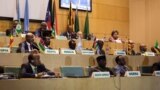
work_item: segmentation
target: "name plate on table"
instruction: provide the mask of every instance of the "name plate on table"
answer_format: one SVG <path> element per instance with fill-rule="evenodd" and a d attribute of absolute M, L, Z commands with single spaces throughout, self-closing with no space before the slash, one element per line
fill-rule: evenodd
<path fill-rule="evenodd" d="M 90 50 L 82 50 L 82 55 L 95 55 L 95 52 Z"/>
<path fill-rule="evenodd" d="M 10 48 L 7 48 L 4 47 L 0 48 L 0 53 L 10 53 Z"/>
<path fill-rule="evenodd" d="M 145 52 L 145 56 L 155 56 L 155 53 L 151 52 Z"/>
<path fill-rule="evenodd" d="M 125 76 L 128 77 L 140 77 L 141 75 L 140 71 L 126 71 Z"/>
<path fill-rule="evenodd" d="M 156 76 L 160 76 L 160 71 L 154 71 L 154 75 Z"/>
<path fill-rule="evenodd" d="M 61 40 L 67 40 L 66 36 L 56 36 L 56 39 Z"/>
<path fill-rule="evenodd" d="M 59 50 L 47 49 L 45 49 L 45 54 L 59 54 Z"/>
<path fill-rule="evenodd" d="M 69 55 L 70 54 L 75 55 L 76 54 L 75 50 L 68 50 L 62 49 L 61 52 L 61 54 L 68 54 Z"/>
<path fill-rule="evenodd" d="M 108 72 L 93 72 L 92 75 L 93 78 L 110 78 L 110 73 Z"/>
<path fill-rule="evenodd" d="M 126 52 L 122 50 L 116 50 L 115 53 L 115 55 L 126 55 Z"/>

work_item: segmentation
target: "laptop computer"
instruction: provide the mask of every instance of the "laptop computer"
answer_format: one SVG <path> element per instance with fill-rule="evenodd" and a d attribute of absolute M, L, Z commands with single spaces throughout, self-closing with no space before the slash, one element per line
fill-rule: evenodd
<path fill-rule="evenodd" d="M 66 67 L 62 67 L 60 68 L 62 75 L 62 77 L 71 77 L 75 78 L 86 77 L 84 75 L 84 71 L 82 67 L 78 67 L 68 66 L 64 66 Z"/>

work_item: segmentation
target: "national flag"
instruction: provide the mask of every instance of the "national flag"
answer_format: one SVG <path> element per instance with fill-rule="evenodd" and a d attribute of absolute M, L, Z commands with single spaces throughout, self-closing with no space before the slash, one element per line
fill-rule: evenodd
<path fill-rule="evenodd" d="M 53 31 L 52 32 L 52 36 L 55 36 L 55 31 L 53 27 L 54 22 L 53 21 L 53 13 L 52 0 L 49 0 L 48 4 L 48 8 L 47 9 L 45 21 L 47 24 L 48 31 L 49 30 Z"/>
<path fill-rule="evenodd" d="M 75 18 L 75 22 L 74 26 L 75 32 L 78 32 L 79 30 L 79 23 L 78 10 L 78 6 L 76 6 L 76 11 Z"/>
<path fill-rule="evenodd" d="M 70 1 L 70 5 L 68 18 L 68 26 L 72 26 L 73 28 L 74 23 L 73 16 L 72 3 Z"/>
<path fill-rule="evenodd" d="M 159 44 L 157 40 L 155 43 L 155 47 L 154 45 L 155 48 L 159 48 Z"/>
<path fill-rule="evenodd" d="M 14 40 L 13 36 L 11 34 L 10 38 L 9 47 L 11 48 L 13 44 Z"/>
<path fill-rule="evenodd" d="M 58 23 L 57 18 L 56 5 L 56 0 L 54 0 L 53 7 L 53 25 L 55 33 L 55 35 L 58 35 Z"/>
<path fill-rule="evenodd" d="M 16 33 L 17 35 L 21 33 L 22 33 L 21 24 L 20 15 L 20 11 L 19 0 L 16 0 L 16 14 L 14 18 L 14 20 L 18 20 L 18 23 L 16 27 Z"/>
<path fill-rule="evenodd" d="M 38 46 L 41 52 L 44 52 L 45 50 L 45 45 L 43 39 L 40 39 L 39 44 L 38 42 Z"/>
<path fill-rule="evenodd" d="M 84 36 L 86 39 L 89 34 L 89 20 L 88 13 L 88 9 L 87 11 L 85 21 L 84 32 Z"/>
<path fill-rule="evenodd" d="M 26 0 L 25 4 L 24 17 L 24 33 L 27 33 L 29 30 L 29 9 L 28 0 Z"/>

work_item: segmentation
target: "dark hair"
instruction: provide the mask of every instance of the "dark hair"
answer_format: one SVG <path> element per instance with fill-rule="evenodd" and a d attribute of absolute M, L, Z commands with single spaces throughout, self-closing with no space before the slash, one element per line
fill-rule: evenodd
<path fill-rule="evenodd" d="M 118 55 L 115 59 L 115 61 L 118 65 L 118 61 L 121 59 L 119 58 L 123 55 Z"/>
<path fill-rule="evenodd" d="M 116 30 L 113 30 L 111 34 L 112 37 L 115 33 L 119 34 L 120 33 Z"/>
<path fill-rule="evenodd" d="M 4 67 L 0 66 L 0 74 L 4 73 Z"/>
<path fill-rule="evenodd" d="M 77 44 L 74 45 L 73 43 L 76 43 L 73 39 L 69 41 L 69 48 L 71 49 L 75 49 L 76 45 Z"/>
<path fill-rule="evenodd" d="M 105 60 L 106 62 L 106 56 L 104 55 L 100 56 L 99 56 L 96 58 L 97 62 L 102 61 L 100 60 Z"/>

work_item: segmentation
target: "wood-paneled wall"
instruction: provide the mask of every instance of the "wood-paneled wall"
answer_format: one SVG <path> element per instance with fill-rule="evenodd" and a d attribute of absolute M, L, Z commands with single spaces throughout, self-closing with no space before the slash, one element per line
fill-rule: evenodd
<path fill-rule="evenodd" d="M 94 34 L 99 37 L 103 37 L 105 36 L 109 37 L 112 30 L 115 29 L 119 30 L 120 34 L 120 36 L 127 37 L 128 37 L 129 31 L 129 0 L 92 0 L 92 7 L 93 9 L 91 13 L 89 13 L 90 28 L 90 32 Z M 68 10 L 63 9 L 59 9 L 59 0 L 56 0 L 57 8 L 58 23 L 59 33 L 61 33 L 65 31 L 66 30 L 67 20 Z M 11 25 L 12 20 L 0 20 L 0 31 L 4 31 L 8 28 L 12 26 Z M 79 12 L 80 30 L 83 31 L 84 27 L 84 23 L 86 14 L 87 13 L 79 11 Z M 41 22 L 37 23 L 31 22 L 30 26 L 30 30 L 33 31 L 39 27 L 39 23 Z"/>
<path fill-rule="evenodd" d="M 156 41 L 157 39 L 160 43 L 160 10 L 159 12 L 160 4 L 160 0 L 130 0 L 130 5 L 129 9 L 130 8 L 129 12 L 130 16 L 130 33 L 129 35 L 131 39 L 139 43 L 142 43 L 147 44 L 148 47 L 154 46 L 154 44 Z"/>

